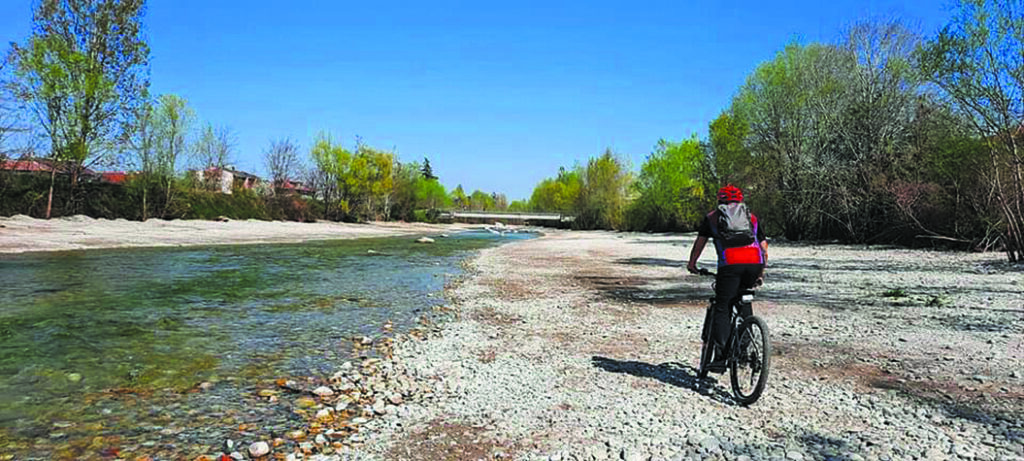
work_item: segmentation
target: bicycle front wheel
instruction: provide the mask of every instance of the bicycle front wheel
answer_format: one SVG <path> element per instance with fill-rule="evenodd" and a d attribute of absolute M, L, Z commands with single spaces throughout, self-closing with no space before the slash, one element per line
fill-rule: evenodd
<path fill-rule="evenodd" d="M 771 348 L 768 329 L 765 323 L 759 317 L 751 316 L 744 320 L 737 331 L 737 339 L 733 346 L 738 348 L 734 353 L 730 366 L 731 383 L 736 398 L 741 405 L 748 405 L 753 403 L 761 396 L 767 383 L 770 367 Z"/>

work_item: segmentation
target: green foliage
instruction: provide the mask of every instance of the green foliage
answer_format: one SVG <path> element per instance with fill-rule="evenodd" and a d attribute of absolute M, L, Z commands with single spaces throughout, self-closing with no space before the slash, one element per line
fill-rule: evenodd
<path fill-rule="evenodd" d="M 531 209 L 546 212 L 552 212 L 571 213 L 576 207 L 582 185 L 582 169 L 578 168 L 571 170 L 560 168 L 558 176 L 542 180 L 534 189 L 529 202 Z"/>
<path fill-rule="evenodd" d="M 452 205 L 456 208 L 460 209 L 464 209 L 468 208 L 469 204 L 469 198 L 465 193 L 461 184 L 452 190 L 450 194 L 450 198 Z"/>
<path fill-rule="evenodd" d="M 632 188 L 640 195 L 630 204 L 628 212 L 630 228 L 664 231 L 695 228 L 706 209 L 704 201 L 704 187 L 701 172 L 706 153 L 698 139 L 694 136 L 689 140 L 677 143 L 660 140 L 655 151 L 648 158 L 641 168 L 640 173 Z"/>
<path fill-rule="evenodd" d="M 522 200 L 517 200 L 509 203 L 506 211 L 513 212 L 527 212 L 532 210 L 528 201 Z"/>
<path fill-rule="evenodd" d="M 474 190 L 472 194 L 468 197 L 468 208 L 472 210 L 488 211 L 495 209 L 495 201 L 492 195 L 480 190 Z"/>
<path fill-rule="evenodd" d="M 408 221 L 415 221 L 414 212 L 417 206 L 417 185 L 422 178 L 419 164 L 414 162 L 412 163 L 398 163 L 394 170 L 393 187 L 391 195 L 390 219 Z"/>
<path fill-rule="evenodd" d="M 449 207 L 451 202 L 445 190 L 444 186 L 439 183 L 437 179 L 429 179 L 425 176 L 421 176 L 416 182 L 416 188 L 415 195 L 417 208 L 435 210 Z"/>
<path fill-rule="evenodd" d="M 52 158 L 72 162 L 78 166 L 90 159 L 112 151 L 127 139 L 133 128 L 136 109 L 144 103 L 148 86 L 148 47 L 141 36 L 143 9 L 143 0 L 42 0 L 36 4 L 33 20 L 35 30 L 25 46 L 14 45 L 12 51 L 16 67 L 16 92 L 23 100 L 31 105 L 50 142 Z"/>
<path fill-rule="evenodd" d="M 624 214 L 627 202 L 627 191 L 631 183 L 632 177 L 628 167 L 622 159 L 607 149 L 601 156 L 590 159 L 581 176 L 581 186 L 575 209 L 576 220 L 573 225 L 587 229 L 622 229 L 624 224 Z"/>
<path fill-rule="evenodd" d="M 389 214 L 387 198 L 391 191 L 393 185 L 392 171 L 395 160 L 393 154 L 377 150 L 361 144 L 353 156 L 348 173 L 343 175 L 339 179 L 345 183 L 343 189 L 346 193 L 346 198 L 357 218 L 363 220 L 376 220 Z"/>

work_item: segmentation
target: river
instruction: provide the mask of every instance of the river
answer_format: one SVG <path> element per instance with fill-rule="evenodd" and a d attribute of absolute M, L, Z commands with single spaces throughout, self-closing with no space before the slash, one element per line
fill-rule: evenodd
<path fill-rule="evenodd" d="M 529 234 L 498 235 L 482 232 L 467 232 L 419 245 L 409 237 L 331 241 L 297 244 L 216 246 L 173 249 L 98 250 L 6 256 L 0 257 L 0 454 L 0 459 L 106 458 L 143 453 L 176 458 L 220 451 L 222 441 L 243 430 L 279 434 L 297 423 L 296 415 L 251 397 L 254 390 L 280 377 L 326 377 L 346 360 L 374 353 L 356 346 L 365 337 L 377 343 L 384 337 L 408 331 L 443 302 L 444 284 L 461 274 L 460 262 L 474 251 L 513 239 L 529 238 Z"/>

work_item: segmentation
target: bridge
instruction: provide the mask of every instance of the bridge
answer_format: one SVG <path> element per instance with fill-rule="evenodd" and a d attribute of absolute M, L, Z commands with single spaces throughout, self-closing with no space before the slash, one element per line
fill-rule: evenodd
<path fill-rule="evenodd" d="M 574 221 L 576 217 L 555 213 L 529 212 L 511 212 L 477 211 L 451 210 L 451 211 L 442 211 L 438 218 L 454 220 L 458 219 L 477 220 L 489 220 L 507 222 L 521 222 L 566 223 Z"/>

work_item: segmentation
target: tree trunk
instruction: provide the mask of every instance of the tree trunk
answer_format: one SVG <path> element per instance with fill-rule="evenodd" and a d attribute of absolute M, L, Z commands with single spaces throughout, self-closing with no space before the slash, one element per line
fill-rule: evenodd
<path fill-rule="evenodd" d="M 47 205 L 45 218 L 50 220 L 51 216 L 51 211 L 52 207 L 54 186 L 55 178 L 55 168 L 51 167 L 51 179 L 49 188 L 48 201 Z"/>
<path fill-rule="evenodd" d="M 144 180 L 143 185 L 142 210 L 142 222 L 146 221 L 147 217 L 147 201 L 148 185 Z"/>

